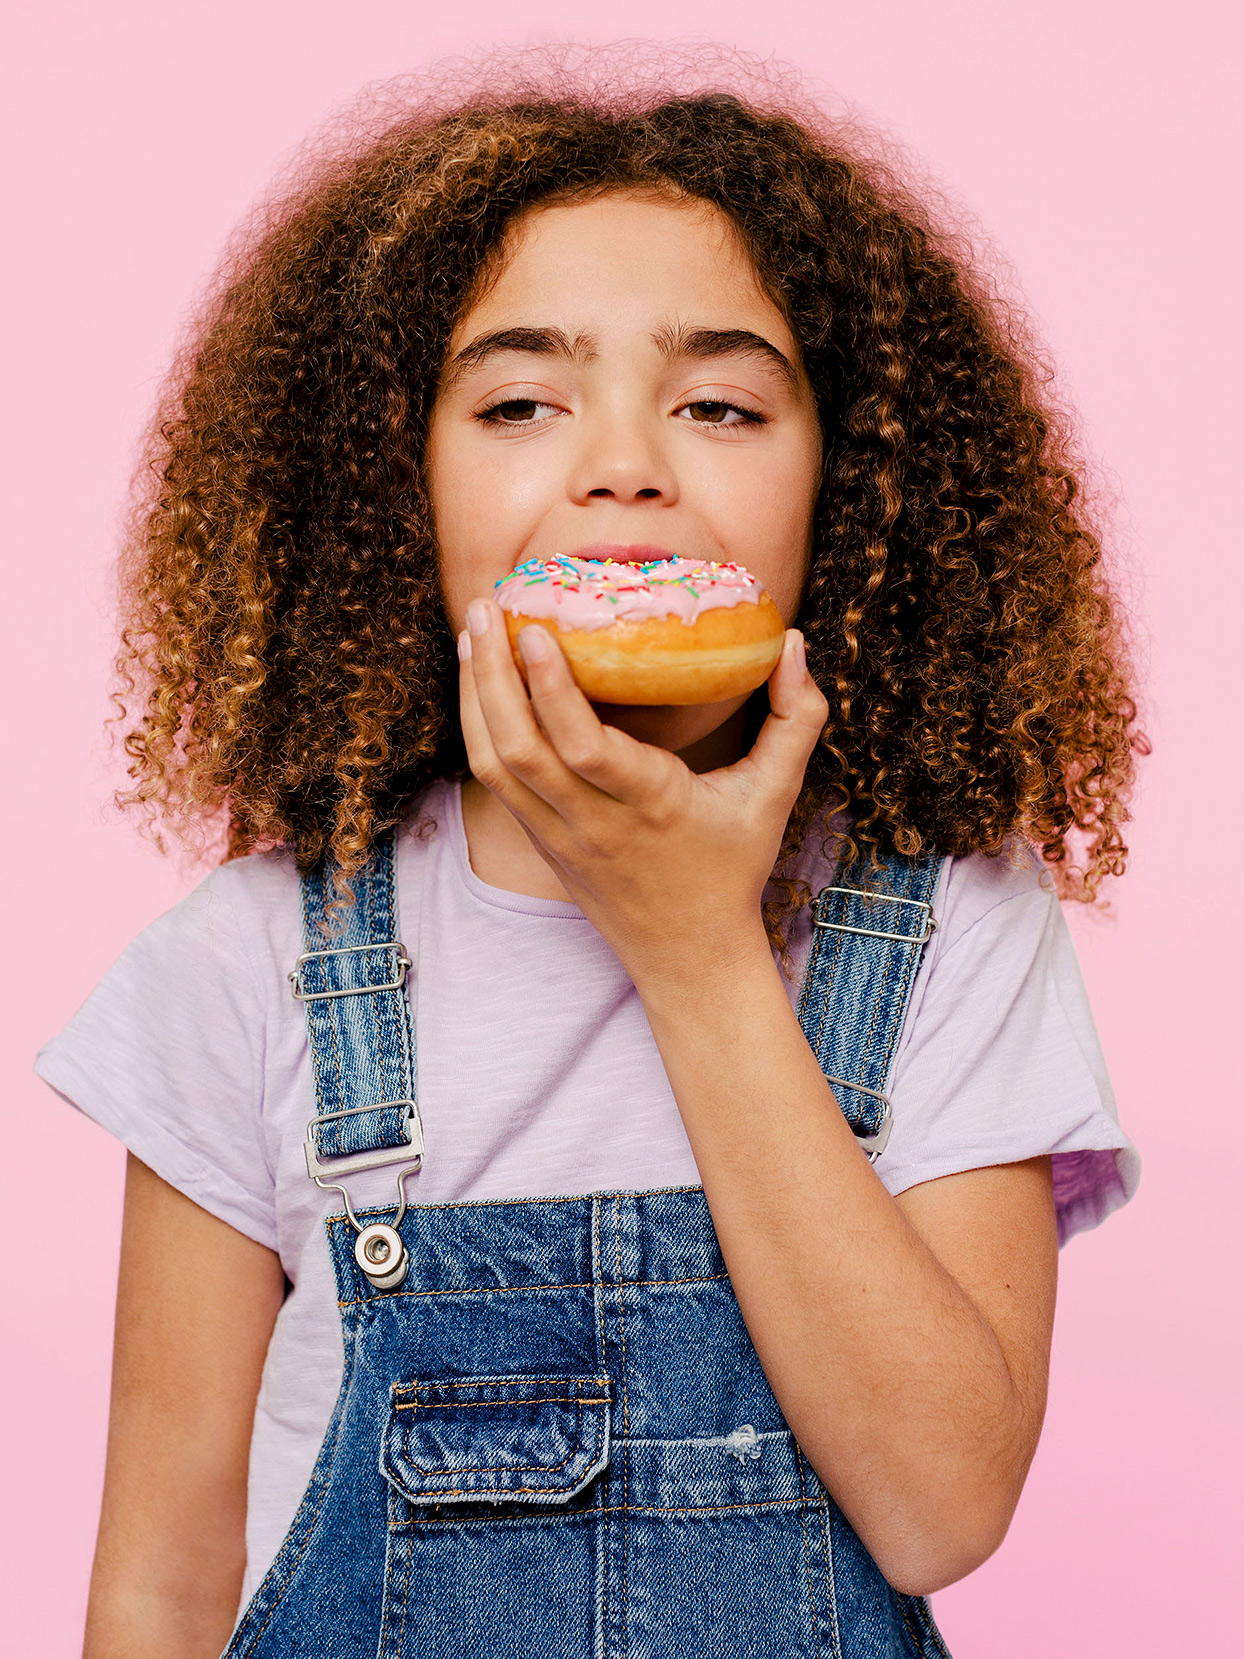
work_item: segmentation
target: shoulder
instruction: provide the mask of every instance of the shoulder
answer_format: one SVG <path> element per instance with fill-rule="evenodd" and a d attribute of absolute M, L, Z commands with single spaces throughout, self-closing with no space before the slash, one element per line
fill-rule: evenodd
<path fill-rule="evenodd" d="M 996 856 L 978 852 L 945 856 L 931 898 L 937 925 L 932 946 L 925 954 L 925 967 L 983 926 L 1005 928 L 1058 912 L 1058 902 L 1051 873 L 1026 839 L 1012 838 Z M 813 897 L 835 879 L 838 843 L 829 839 L 823 847 L 811 836 L 801 852 L 796 873 L 807 883 Z"/>
<path fill-rule="evenodd" d="M 232 860 L 213 869 L 186 895 L 133 936 L 87 996 L 74 1025 L 80 1025 L 84 1015 L 106 1025 L 121 1017 L 132 1023 L 144 1010 L 184 1027 L 228 1009 L 232 1021 L 250 1025 L 263 1022 L 263 1011 L 280 991 L 301 947 L 301 918 L 298 875 L 293 857 L 282 851 L 270 851 Z"/>
<path fill-rule="evenodd" d="M 156 920 L 136 938 L 126 955 L 159 967 L 172 957 L 183 956 L 186 969 L 197 977 L 235 968 L 266 981 L 273 963 L 283 962 L 287 972 L 300 947 L 301 923 L 298 873 L 292 854 L 282 848 L 233 859 L 213 869 L 177 905 Z"/>
<path fill-rule="evenodd" d="M 265 979 L 278 967 L 281 988 L 303 946 L 303 921 L 300 876 L 293 850 L 281 847 L 230 860 L 213 869 L 190 894 L 149 928 L 167 940 L 179 938 L 230 949 L 246 957 Z M 417 868 L 439 839 L 453 805 L 451 784 L 439 779 L 409 803 L 402 815 L 398 844 L 398 876 L 403 910 L 408 910 L 418 895 Z"/>
<path fill-rule="evenodd" d="M 1028 842 L 1014 840 L 996 855 L 977 853 L 946 857 L 932 900 L 938 925 L 937 956 L 967 942 L 976 931 L 988 932 L 1040 921 L 1061 914 L 1052 876 Z"/>

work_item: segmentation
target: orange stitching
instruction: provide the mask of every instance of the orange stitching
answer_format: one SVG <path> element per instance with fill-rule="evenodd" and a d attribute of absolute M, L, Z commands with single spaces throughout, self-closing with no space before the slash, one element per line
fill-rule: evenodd
<path fill-rule="evenodd" d="M 603 1269 L 601 1258 L 601 1200 L 597 1197 L 592 1200 L 591 1227 L 592 1267 L 594 1284 L 593 1293 L 597 1322 L 598 1354 L 602 1373 L 606 1364 L 604 1318 Z M 601 1649 L 603 1653 L 608 1633 L 609 1569 L 608 1534 L 596 1545 L 603 1556 L 603 1569 L 601 1575 L 600 1633 Z"/>
<path fill-rule="evenodd" d="M 390 1587 L 393 1580 L 393 1571 L 391 1565 L 396 1553 L 396 1548 L 399 1542 L 405 1542 L 407 1547 L 405 1553 L 408 1561 L 412 1552 L 409 1539 L 403 1541 L 398 1539 L 398 1530 L 390 1518 L 388 1525 L 388 1535 L 386 1539 L 384 1574 L 382 1596 L 382 1617 L 377 1649 L 377 1659 L 382 1659 L 385 1654 L 391 1596 Z M 388 1514 L 392 1513 L 391 1500 L 387 1505 Z"/>
<path fill-rule="evenodd" d="M 593 1293 L 597 1324 L 598 1350 L 602 1373 L 606 1362 L 605 1358 L 603 1312 L 603 1278 L 600 1260 L 600 1198 L 594 1198 L 592 1202 L 592 1220 L 591 1224 L 592 1236 Z"/>
<path fill-rule="evenodd" d="M 626 1285 L 636 1287 L 644 1287 L 668 1285 L 698 1282 L 710 1282 L 729 1278 L 728 1272 L 716 1273 L 718 1274 L 689 1276 L 685 1278 L 662 1279 L 658 1280 L 649 1279 L 628 1281 L 623 1281 Z"/>
<path fill-rule="evenodd" d="M 394 1410 L 469 1409 L 487 1406 L 524 1406 L 544 1403 L 587 1404 L 608 1404 L 607 1397 L 561 1396 L 543 1396 L 531 1399 L 518 1399 L 508 1396 L 476 1401 L 421 1402 L 417 1400 L 403 1403 L 395 1403 Z"/>
<path fill-rule="evenodd" d="M 626 1651 L 627 1607 L 627 1577 L 629 1534 L 627 1499 L 629 1491 L 629 1448 L 627 1438 L 629 1430 L 625 1344 L 625 1318 L 623 1286 L 621 1279 L 621 1244 L 620 1195 L 615 1200 L 615 1275 L 618 1281 L 621 1358 L 621 1379 L 623 1403 L 623 1505 L 622 1574 L 621 1596 L 622 1600 L 621 1643 L 622 1653 Z"/>
<path fill-rule="evenodd" d="M 363 1305 L 369 1301 L 453 1295 L 481 1295 L 510 1294 L 528 1290 L 554 1291 L 581 1289 L 593 1290 L 597 1287 L 591 1281 L 576 1283 L 550 1285 L 540 1283 L 509 1286 L 454 1288 L 436 1290 L 380 1292 L 373 1296 L 361 1297 L 347 1301 L 338 1300 L 338 1307 L 344 1309 Z M 619 1288 L 623 1285 L 634 1288 L 720 1281 L 729 1277 L 728 1271 L 709 1275 L 697 1275 L 681 1278 L 654 1280 L 643 1279 L 619 1281 Z"/>
<path fill-rule="evenodd" d="M 380 1064 L 380 1073 L 382 1080 L 387 1070 L 388 1045 L 384 1043 L 381 1016 L 380 994 L 373 994 L 371 1006 L 374 1026 L 374 1039 Z M 367 903 L 370 940 L 375 943 L 377 937 L 376 914 L 376 892 L 377 884 L 373 872 L 369 872 L 367 884 Z M 386 930 L 390 938 L 397 934 L 396 920 L 395 916 Z M 373 953 L 368 953 L 366 959 L 368 967 L 375 958 Z M 405 1078 L 399 1092 L 405 1092 Z M 385 977 L 391 978 L 395 976 L 391 973 Z"/>
<path fill-rule="evenodd" d="M 309 1544 L 330 1486 L 329 1477 L 344 1423 L 344 1413 L 338 1422 L 332 1450 L 326 1462 L 323 1488 L 303 1541 L 283 1580 L 277 1588 L 276 1597 L 263 1624 L 252 1640 L 247 1653 L 252 1654 L 275 1614 L 290 1582 Z M 292 1533 L 304 1505 L 300 1505 L 290 1529 Z M 353 1359 L 350 1355 L 347 1360 L 347 1371 L 353 1368 Z M 347 1377 L 343 1375 L 342 1389 L 344 1393 Z M 230 1648 L 234 1645 L 231 1639 Z"/>
<path fill-rule="evenodd" d="M 407 1549 L 405 1579 L 403 1592 L 402 1615 L 399 1627 L 399 1654 L 405 1650 L 404 1635 L 408 1613 L 409 1595 L 413 1577 L 413 1547 Z"/>
<path fill-rule="evenodd" d="M 890 1039 L 883 1060 L 883 1075 L 889 1071 L 895 1047 L 899 1039 L 905 1020 L 907 1004 L 923 954 L 923 946 L 917 946 L 912 960 L 903 971 L 906 975 L 907 982 L 904 988 L 900 1012 L 903 1017 L 891 1023 Z M 940 868 L 927 895 L 932 915 L 931 903 L 940 875 Z M 908 891 L 909 897 L 914 876 L 914 870 L 909 878 Z"/>
<path fill-rule="evenodd" d="M 468 1474 L 505 1474 L 538 1470 L 547 1473 L 557 1472 L 571 1462 L 581 1449 L 582 1437 L 582 1424 L 581 1401 L 578 1405 L 575 1442 L 562 1460 L 554 1465 L 531 1465 L 459 1466 L 450 1471 L 426 1467 L 417 1462 L 408 1449 L 408 1438 L 413 1422 L 407 1425 L 403 1437 L 401 1456 L 421 1475 L 427 1477 L 448 1473 L 455 1475 Z M 598 1426 L 598 1446 L 600 1434 Z"/>
<path fill-rule="evenodd" d="M 925 1598 L 899 1595 L 897 1599 L 908 1631 L 922 1655 L 928 1652 L 925 1641 L 926 1636 L 935 1643 L 935 1652 L 942 1659 L 951 1659 L 933 1620 Z M 918 1604 L 922 1611 L 918 1623 L 913 1623 L 912 1612 Z"/>
<path fill-rule="evenodd" d="M 481 1493 L 452 1489 L 430 1492 L 418 1501 L 442 1502 L 447 1499 L 460 1498 L 491 1502 L 493 1500 L 481 1498 Z M 565 1487 L 538 1487 L 523 1485 L 508 1489 L 512 1493 L 530 1493 L 540 1495 L 550 1493 L 565 1493 Z M 491 1473 L 526 1472 L 526 1468 L 534 1468 L 543 1466 L 522 1466 L 499 1470 L 477 1469 L 453 1470 L 453 1474 L 468 1473 Z M 600 1453 L 603 1435 L 603 1416 L 598 1421 L 597 1441 L 589 1456 L 589 1466 Z M 577 1446 L 562 1463 L 551 1467 L 555 1469 L 562 1468 L 581 1447 Z M 423 1474 L 431 1474 L 436 1472 L 423 1469 L 412 1461 L 412 1465 Z"/>
<path fill-rule="evenodd" d="M 347 1301 L 338 1301 L 338 1308 L 352 1308 L 376 1300 L 390 1301 L 399 1299 L 453 1295 L 483 1295 L 506 1294 L 530 1290 L 560 1291 L 570 1289 L 591 1289 L 592 1285 L 581 1283 L 552 1285 L 538 1284 L 471 1289 L 454 1288 L 439 1290 L 379 1292 L 375 1297 L 362 1297 Z"/>
<path fill-rule="evenodd" d="M 342 1063 L 340 1051 L 337 1028 L 337 1011 L 335 1005 L 330 1004 L 326 1011 L 332 1039 L 332 1048 L 336 1078 L 336 1084 L 338 1104 L 344 1092 Z"/>
<path fill-rule="evenodd" d="M 860 1060 L 859 1071 L 863 1070 L 873 1042 L 883 1003 L 887 1000 L 886 992 L 891 980 L 891 966 L 893 962 L 896 944 L 915 945 L 914 939 L 889 941 L 886 958 L 881 971 L 880 988 L 875 1000 L 872 1020 Z M 901 1022 L 891 1020 L 888 1044 L 880 1062 L 883 1087 Z M 899 975 L 909 974 L 908 984 L 904 993 L 904 1002 L 911 983 L 910 977 L 919 963 L 919 951 L 911 961 L 899 967 Z M 902 897 L 909 899 L 916 872 L 914 865 L 908 864 L 906 887 Z"/>
<path fill-rule="evenodd" d="M 619 1513 L 633 1513 L 642 1515 L 672 1513 L 681 1514 L 708 1514 L 738 1510 L 754 1511 L 778 1507 L 797 1507 L 803 1500 L 799 1498 L 765 1499 L 750 1503 L 691 1506 L 609 1505 L 574 1510 L 559 1505 L 553 1518 L 591 1516 Z M 488 1516 L 420 1518 L 413 1515 L 410 1522 L 391 1523 L 398 1530 L 408 1525 L 426 1526 L 461 1523 L 465 1519 L 473 1520 L 490 1518 Z M 449 1496 L 459 1496 L 487 1503 L 490 1515 L 497 1509 L 491 1499 L 481 1499 L 478 1494 L 468 1493 L 451 1494 L 439 1493 L 430 1496 L 428 1502 L 440 1502 Z M 499 1525 L 510 1521 L 535 1521 L 546 1517 L 537 1512 L 528 1514 L 500 1515 L 496 1517 Z M 517 1490 L 535 1490 L 521 1487 Z"/>
<path fill-rule="evenodd" d="M 895 947 L 899 941 L 891 939 L 888 944 L 886 957 L 881 972 L 881 987 L 874 1003 L 873 1015 L 860 1063 L 861 1071 L 871 1048 L 885 995 L 890 979 L 891 965 L 894 959 Z M 915 866 L 908 863 L 906 887 L 902 897 L 909 898 L 915 875 Z M 893 1021 L 891 1023 L 890 1045 L 881 1060 L 884 1066 L 894 1039 Z M 910 940 L 904 940 L 903 944 L 915 944 Z"/>
<path fill-rule="evenodd" d="M 385 1587 L 383 1598 L 382 1624 L 377 1652 L 378 1659 L 382 1659 L 387 1650 L 386 1643 L 389 1621 L 389 1610 L 391 1598 L 388 1589 L 390 1579 L 389 1564 L 394 1552 L 395 1535 L 402 1529 L 390 1521 L 386 1552 Z M 396 1651 L 400 1654 L 404 1646 L 404 1634 L 412 1572 L 413 1552 L 408 1538 L 404 1559 L 404 1584 L 401 1619 L 399 1625 Z M 393 1502 L 393 1494 L 389 1493 L 390 1510 Z"/>
<path fill-rule="evenodd" d="M 800 1513 L 801 1535 L 803 1540 L 808 1580 L 809 1597 L 812 1619 L 812 1628 L 818 1656 L 821 1648 L 817 1619 L 810 1548 L 808 1542 L 806 1523 L 806 1491 L 803 1468 L 803 1460 L 797 1443 L 794 1448 L 800 1483 Z"/>
<path fill-rule="evenodd" d="M 924 1645 L 920 1632 L 913 1624 L 905 1597 L 898 1597 L 900 1611 L 903 1617 L 908 1634 L 912 1639 L 918 1651 L 923 1651 Z"/>
<path fill-rule="evenodd" d="M 836 1597 L 836 1581 L 833 1571 L 832 1533 L 827 1527 L 827 1504 L 823 1500 L 817 1505 L 822 1535 L 824 1558 L 824 1571 L 834 1655 L 834 1659 L 842 1659 L 840 1634 L 838 1620 Z"/>
<path fill-rule="evenodd" d="M 827 1013 L 834 979 L 838 966 L 846 935 L 841 932 L 835 932 L 834 949 L 823 986 L 821 1016 L 813 1046 L 815 1053 L 819 1053 L 820 1042 Z"/>
<path fill-rule="evenodd" d="M 620 1189 L 616 1192 L 594 1192 L 564 1195 L 540 1195 L 489 1200 L 462 1201 L 423 1205 L 411 1204 L 408 1209 L 414 1214 L 444 1210 L 460 1210 L 506 1207 L 518 1204 L 581 1204 L 596 1198 L 619 1198 L 623 1196 L 634 1196 L 637 1191 L 642 1191 L 644 1195 L 704 1192 L 701 1182 L 657 1188 Z M 348 1223 L 345 1214 L 326 1218 L 329 1227 Z M 385 1206 L 371 1206 L 358 1213 L 384 1210 Z"/>
<path fill-rule="evenodd" d="M 391 1604 L 396 1601 L 396 1567 L 391 1569 L 398 1543 L 404 1542 L 406 1546 L 404 1553 L 405 1585 L 402 1608 L 402 1619 L 399 1627 L 397 1651 L 401 1651 L 404 1630 L 406 1603 L 408 1599 L 413 1549 L 410 1539 L 401 1540 L 398 1535 L 400 1530 L 390 1518 L 389 1535 L 386 1540 L 385 1573 L 382 1595 L 382 1622 L 377 1651 L 377 1659 L 381 1659 L 389 1651 L 387 1640 Z M 394 1495 L 390 1490 L 387 1494 L 387 1512 L 391 1518 L 394 1511 Z"/>
<path fill-rule="evenodd" d="M 603 1375 L 589 1378 L 553 1377 L 532 1377 L 524 1375 L 512 1375 L 454 1379 L 422 1378 L 406 1384 L 393 1384 L 393 1393 L 409 1393 L 424 1389 L 463 1388 L 482 1387 L 505 1384 L 553 1385 L 558 1384 L 569 1386 L 576 1384 L 607 1384 L 611 1379 Z"/>

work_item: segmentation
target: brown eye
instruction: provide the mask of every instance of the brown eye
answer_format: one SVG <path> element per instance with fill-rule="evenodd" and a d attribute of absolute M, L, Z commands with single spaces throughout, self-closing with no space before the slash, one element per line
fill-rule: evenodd
<path fill-rule="evenodd" d="M 682 406 L 678 414 L 698 424 L 709 425 L 720 428 L 737 428 L 747 425 L 752 426 L 765 424 L 764 417 L 757 412 L 724 400 L 712 399 L 695 399 Z"/>
<path fill-rule="evenodd" d="M 687 409 L 693 420 L 705 423 L 718 424 L 724 422 L 729 414 L 736 412 L 732 406 L 723 402 L 699 401 L 688 405 Z"/>
<path fill-rule="evenodd" d="M 493 406 L 486 411 L 483 418 L 500 420 L 505 422 L 517 424 L 528 422 L 536 418 L 536 412 L 545 406 L 532 399 L 513 399 Z"/>

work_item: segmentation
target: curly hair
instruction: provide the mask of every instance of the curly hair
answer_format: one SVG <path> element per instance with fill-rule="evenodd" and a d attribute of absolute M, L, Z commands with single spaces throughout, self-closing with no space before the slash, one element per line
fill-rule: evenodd
<path fill-rule="evenodd" d="M 797 619 L 831 711 L 788 828 L 766 917 L 773 938 L 808 891 L 790 872 L 815 823 L 848 822 L 848 855 L 880 850 L 998 853 L 1015 837 L 1036 845 L 1065 896 L 1094 899 L 1103 876 L 1122 872 L 1136 717 L 1120 620 L 1099 564 L 1100 540 L 1084 511 L 1067 419 L 1041 392 L 1050 378 L 1016 316 L 889 171 L 814 112 L 723 92 L 608 92 L 585 82 L 442 104 L 428 94 L 306 175 L 232 255 L 170 381 L 148 450 L 121 582 L 127 616 L 117 663 L 131 786 L 117 798 L 183 828 L 222 822 L 229 856 L 284 843 L 306 869 L 331 853 L 347 876 L 430 780 L 463 771 L 453 641 L 444 611 L 420 455 L 451 330 L 517 214 L 540 203 L 633 188 L 710 202 L 731 219 L 802 347 L 825 438 L 810 575 Z"/>

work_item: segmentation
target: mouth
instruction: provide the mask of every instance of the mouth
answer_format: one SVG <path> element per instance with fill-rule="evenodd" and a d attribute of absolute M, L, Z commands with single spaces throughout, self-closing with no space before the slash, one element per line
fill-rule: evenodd
<path fill-rule="evenodd" d="M 605 561 L 610 559 L 615 563 L 639 564 L 655 562 L 671 562 L 686 555 L 676 553 L 668 549 L 648 544 L 625 544 L 601 543 L 574 549 L 563 556 L 576 559 Z"/>

